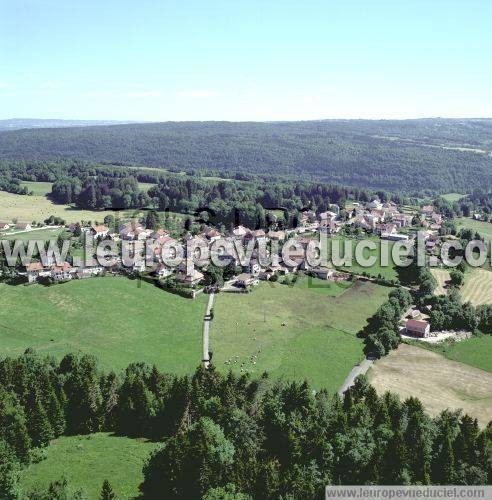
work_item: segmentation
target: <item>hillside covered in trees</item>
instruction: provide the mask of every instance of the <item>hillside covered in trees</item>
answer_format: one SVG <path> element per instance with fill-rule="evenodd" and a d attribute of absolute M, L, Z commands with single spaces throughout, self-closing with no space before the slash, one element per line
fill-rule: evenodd
<path fill-rule="evenodd" d="M 176 122 L 83 127 L 30 129 L 0 132 L 0 158 L 31 160 L 79 160 L 120 165 L 135 165 L 169 169 L 179 171 L 198 171 L 223 177 L 258 175 L 279 176 L 396 191 L 417 192 L 470 192 L 473 188 L 492 184 L 492 120 L 466 120 L 427 119 L 400 121 L 341 120 L 267 123 L 193 122 Z"/>
<path fill-rule="evenodd" d="M 41 358 L 30 349 L 21 357 L 0 359 L 0 498 L 38 500 L 48 498 L 84 498 L 77 496 L 30 495 L 19 491 L 18 468 L 27 466 L 52 439 L 62 435 L 87 434 L 104 430 L 136 438 L 149 438 L 162 443 L 143 466 L 144 478 L 140 488 L 144 498 L 233 498 L 250 499 L 295 498 L 320 499 L 326 484 L 446 484 L 475 485 L 490 483 L 490 453 L 491 425 L 481 431 L 476 420 L 459 412 L 445 411 L 435 418 L 429 417 L 419 400 L 412 397 L 402 402 L 395 394 L 378 395 L 363 376 L 342 398 L 322 390 L 316 394 L 307 383 L 272 380 L 265 374 L 258 380 L 247 375 L 221 374 L 212 366 L 209 370 L 199 367 L 193 375 L 180 377 L 165 373 L 141 363 L 132 364 L 121 374 L 101 372 L 92 356 L 67 355 L 58 363 L 52 358 Z"/>

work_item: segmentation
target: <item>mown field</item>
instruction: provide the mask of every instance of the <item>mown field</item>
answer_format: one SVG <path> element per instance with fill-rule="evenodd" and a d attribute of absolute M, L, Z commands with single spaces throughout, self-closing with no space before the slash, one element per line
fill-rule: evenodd
<path fill-rule="evenodd" d="M 70 206 L 53 204 L 45 195 L 51 191 L 51 183 L 37 182 L 23 182 L 29 189 L 35 193 L 33 196 L 14 194 L 0 191 L 0 220 L 41 223 L 52 215 L 59 217 L 65 220 L 67 224 L 75 222 L 102 223 L 105 216 L 112 215 L 120 219 L 125 219 L 144 216 L 145 214 L 131 209 L 119 212 L 82 210 Z M 187 215 L 173 212 L 159 212 L 163 223 L 175 237 L 182 233 Z M 140 183 L 141 190 L 147 190 L 155 184 L 145 183 Z"/>
<path fill-rule="evenodd" d="M 476 306 L 484 304 L 492 304 L 492 272 L 487 269 L 483 269 L 479 268 L 475 269 L 470 268 L 465 274 L 465 283 L 460 289 L 463 301 L 469 301 Z M 442 269 L 432 269 L 431 271 L 438 283 L 435 293 L 439 295 L 447 293 L 447 283 L 450 279 L 450 271 Z"/>
<path fill-rule="evenodd" d="M 486 242 L 492 240 L 492 223 L 487 222 L 479 221 L 469 218 L 463 218 L 465 217 L 453 219 L 456 223 L 458 228 L 464 228 L 471 229 L 479 233 L 483 237 Z"/>
<path fill-rule="evenodd" d="M 201 362 L 202 337 L 202 322 L 207 297 L 200 296 L 194 301 L 165 292 L 148 283 L 133 281 L 123 277 L 114 277 L 79 280 L 48 287 L 36 284 L 13 286 L 0 283 L 0 356 L 17 356 L 30 346 L 42 353 L 54 355 L 59 359 L 68 352 L 90 353 L 96 355 L 104 369 L 123 370 L 129 363 L 141 361 L 157 365 L 161 370 L 183 374 L 192 372 Z"/>
<path fill-rule="evenodd" d="M 434 293 L 437 295 L 447 295 L 447 286 L 450 279 L 450 271 L 443 269 L 431 268 L 431 272 L 436 279 L 437 283 L 437 286 Z"/>
<path fill-rule="evenodd" d="M 369 373 L 370 382 L 380 394 L 389 391 L 398 393 L 402 399 L 412 396 L 419 398 L 431 415 L 436 415 L 446 408 L 455 409 L 462 409 L 467 413 L 477 418 L 481 426 L 487 426 L 492 414 L 492 373 L 474 367 L 466 364 L 448 359 L 437 353 L 418 347 L 402 344 L 397 350 L 393 351 L 387 356 L 375 362 Z M 479 345 L 470 345 L 470 354 Z M 459 356 L 464 360 L 463 351 Z"/>
<path fill-rule="evenodd" d="M 465 274 L 465 282 L 461 290 L 464 301 L 469 301 L 475 306 L 483 304 L 492 304 L 492 271 L 485 269 L 475 269 Z"/>
<path fill-rule="evenodd" d="M 211 326 L 211 347 L 213 351 L 213 361 L 223 372 L 232 369 L 238 372 L 245 371 L 259 376 L 266 370 L 273 377 L 307 379 L 317 388 L 325 387 L 332 392 L 337 391 L 353 366 L 363 358 L 362 341 L 354 335 L 365 325 L 366 321 L 386 299 L 391 289 L 369 283 L 358 282 L 348 289 L 346 284 L 341 286 L 316 280 L 309 286 L 306 278 L 293 287 L 280 284 L 262 283 L 250 294 L 221 293 L 216 297 L 215 316 Z M 329 285 L 324 293 L 321 285 Z"/>
<path fill-rule="evenodd" d="M 117 497 L 121 499 L 130 499 L 138 496 L 138 486 L 143 480 L 142 467 L 149 454 L 156 448 L 157 444 L 142 440 L 116 436 L 106 433 L 98 433 L 90 435 L 82 436 L 61 437 L 52 442 L 46 450 L 47 455 L 46 459 L 25 469 L 21 473 L 20 484 L 23 492 L 28 492 L 37 487 L 46 488 L 50 483 L 63 477 L 67 478 L 74 489 L 82 488 L 89 499 L 95 499 L 100 498 L 101 487 L 104 480 L 109 480 Z"/>
<path fill-rule="evenodd" d="M 0 191 L 0 219 L 8 221 L 16 220 L 24 222 L 42 222 L 52 215 L 63 218 L 68 223 L 83 221 L 97 221 L 101 222 L 110 212 L 106 211 L 92 211 L 75 209 L 71 207 L 63 205 L 56 205 L 43 195 L 35 195 L 31 196 L 14 194 Z"/>

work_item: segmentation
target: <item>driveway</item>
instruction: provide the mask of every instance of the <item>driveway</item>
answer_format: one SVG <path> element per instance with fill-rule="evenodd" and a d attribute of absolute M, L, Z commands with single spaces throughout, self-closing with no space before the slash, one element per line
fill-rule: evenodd
<path fill-rule="evenodd" d="M 338 393 L 341 396 L 343 396 L 344 392 L 353 385 L 357 376 L 361 375 L 366 373 L 374 361 L 375 360 L 366 358 L 360 364 L 355 366 L 348 375 Z"/>
<path fill-rule="evenodd" d="M 214 293 L 209 294 L 209 298 L 203 324 L 203 355 L 202 360 L 204 364 L 205 368 L 208 368 L 210 362 L 209 357 L 209 334 L 211 318 L 210 314 L 213 307 L 215 295 Z"/>

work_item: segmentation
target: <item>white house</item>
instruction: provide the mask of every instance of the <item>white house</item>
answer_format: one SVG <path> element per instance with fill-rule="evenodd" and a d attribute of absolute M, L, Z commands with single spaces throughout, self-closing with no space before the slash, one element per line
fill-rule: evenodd
<path fill-rule="evenodd" d="M 381 210 L 383 206 L 383 204 L 377 199 L 375 199 L 368 203 L 368 208 L 370 209 L 374 209 Z"/>

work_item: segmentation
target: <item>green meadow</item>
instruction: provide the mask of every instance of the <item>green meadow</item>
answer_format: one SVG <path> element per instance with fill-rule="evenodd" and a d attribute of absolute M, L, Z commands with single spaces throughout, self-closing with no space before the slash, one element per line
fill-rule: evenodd
<path fill-rule="evenodd" d="M 46 459 L 21 471 L 20 484 L 24 494 L 36 488 L 46 488 L 50 483 L 65 477 L 74 489 L 82 489 L 89 499 L 99 499 L 102 484 L 105 479 L 109 480 L 117 497 L 121 499 L 130 499 L 138 496 L 138 486 L 143 480 L 142 468 L 149 454 L 159 445 L 143 440 L 117 436 L 106 433 L 97 433 L 92 435 L 61 437 L 54 440 L 46 450 Z"/>
<path fill-rule="evenodd" d="M 96 355 L 102 367 L 117 370 L 124 369 L 129 363 L 141 361 L 156 365 L 162 370 L 182 374 L 191 372 L 199 365 L 202 355 L 202 321 L 206 305 L 206 298 L 202 295 L 193 301 L 168 293 L 148 283 L 121 277 L 80 279 L 48 287 L 37 284 L 12 286 L 0 283 L 0 356 L 17 356 L 30 346 L 43 354 L 50 354 L 59 359 L 68 352 L 88 353 Z"/>
<path fill-rule="evenodd" d="M 458 227 L 458 228 L 462 228 L 471 229 L 479 233 L 483 237 L 485 241 L 492 241 L 492 223 L 488 222 L 480 221 L 469 218 L 462 218 L 457 218 L 454 220 Z"/>
<path fill-rule="evenodd" d="M 220 293 L 216 299 L 214 320 L 211 325 L 211 348 L 213 352 L 213 363 L 220 369 L 225 371 L 248 372 L 257 376 L 266 371 L 273 377 L 307 379 L 317 388 L 325 387 L 332 392 L 337 391 L 353 366 L 363 359 L 362 341 L 355 334 L 365 325 L 367 320 L 387 298 L 391 289 L 370 283 L 358 282 L 349 287 L 346 283 L 338 284 L 316 280 L 309 285 L 308 278 L 298 280 L 294 286 L 267 282 L 260 283 L 250 294 Z M 328 288 L 323 293 L 323 284 Z"/>
<path fill-rule="evenodd" d="M 475 336 L 459 342 L 446 342 L 436 346 L 432 345 L 430 349 L 439 352 L 449 359 L 467 364 L 487 371 L 492 372 L 492 335 L 482 335 L 480 336 Z"/>
<path fill-rule="evenodd" d="M 362 252 L 363 259 L 368 259 L 372 257 L 376 258 L 375 263 L 368 267 L 363 266 L 357 263 L 355 256 L 356 250 L 356 245 L 362 241 L 362 239 L 349 238 L 342 236 L 336 236 L 328 240 L 328 255 L 334 257 L 333 244 L 339 244 L 339 255 L 342 259 L 344 255 L 344 246 L 346 241 L 352 243 L 352 262 L 348 265 L 336 266 L 342 271 L 349 271 L 361 274 L 365 272 L 370 275 L 375 276 L 381 275 L 383 278 L 391 280 L 398 279 L 398 277 L 394 262 L 392 258 L 391 253 L 394 243 L 390 241 L 381 240 L 375 237 L 368 237 L 363 240 L 369 240 L 375 244 L 375 250 L 364 248 Z M 387 255 L 388 259 L 388 266 L 381 258 Z"/>

